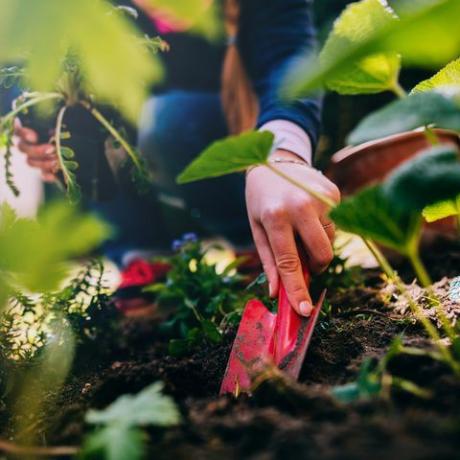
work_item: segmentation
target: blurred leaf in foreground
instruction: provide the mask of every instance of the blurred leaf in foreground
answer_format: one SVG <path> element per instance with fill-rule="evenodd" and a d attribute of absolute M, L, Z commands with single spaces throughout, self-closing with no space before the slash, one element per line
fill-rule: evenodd
<path fill-rule="evenodd" d="M 447 200 L 443 201 L 427 206 L 423 211 L 423 216 L 427 222 L 431 223 L 445 218 L 453 216 L 460 215 L 460 194 L 456 200 Z"/>
<path fill-rule="evenodd" d="M 117 11 L 106 0 L 80 0 L 76 1 L 46 0 L 35 1 L 23 0 L 2 0 L 0 7 L 0 63 L 6 64 L 25 60 L 27 65 L 26 78 L 33 90 L 46 91 L 54 90 L 62 69 L 64 59 L 69 50 L 78 55 L 84 79 L 84 90 L 89 94 L 94 94 L 100 102 L 114 104 L 128 119 L 135 122 L 150 85 L 161 78 L 161 66 L 155 57 L 142 44 L 143 36 L 129 22 L 126 16 Z"/>
<path fill-rule="evenodd" d="M 431 78 L 420 83 L 413 89 L 413 93 L 437 90 L 441 90 L 444 88 L 450 88 L 452 87 L 460 89 L 460 58 L 456 60 L 451 62 L 432 77 Z"/>

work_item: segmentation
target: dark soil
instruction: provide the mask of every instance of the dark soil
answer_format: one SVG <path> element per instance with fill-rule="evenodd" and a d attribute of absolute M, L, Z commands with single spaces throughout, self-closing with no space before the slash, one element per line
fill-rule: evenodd
<path fill-rule="evenodd" d="M 167 392 L 174 396 L 180 407 L 184 421 L 180 427 L 162 431 L 151 430 L 150 458 L 163 459 L 310 459 L 454 459 L 460 457 L 460 382 L 454 379 L 444 366 L 426 357 L 398 356 L 390 366 L 391 373 L 433 391 L 432 399 L 424 400 L 394 389 L 390 396 L 358 401 L 347 405 L 338 402 L 330 396 L 331 387 L 355 380 L 362 362 L 368 358 L 381 359 L 395 336 L 402 335 L 404 342 L 411 346 L 428 347 L 428 342 L 420 328 L 406 317 L 399 316 L 379 299 L 380 279 L 376 271 L 368 271 L 365 285 L 328 294 L 332 313 L 321 321 L 315 333 L 299 383 L 289 382 L 278 376 L 264 382 L 252 397 L 244 396 L 238 399 L 217 396 L 235 331 L 228 331 L 222 345 L 204 347 L 187 357 L 175 358 L 166 356 L 166 344 L 158 338 L 154 321 L 145 320 L 125 320 L 115 348 L 98 360 L 95 349 L 92 361 L 71 377 L 58 403 L 38 425 L 49 445 L 79 445 L 86 429 L 83 420 L 86 409 L 104 407 L 122 394 L 138 391 L 154 381 L 165 381 Z M 454 267 L 455 263 L 443 257 L 444 266 Z M 453 259 L 459 256 L 454 250 Z"/>

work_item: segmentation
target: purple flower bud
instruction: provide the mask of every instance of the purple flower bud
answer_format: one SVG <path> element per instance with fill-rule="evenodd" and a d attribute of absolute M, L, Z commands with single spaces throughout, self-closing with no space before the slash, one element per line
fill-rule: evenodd
<path fill-rule="evenodd" d="M 198 240 L 198 238 L 196 234 L 194 233 L 185 233 L 182 238 L 183 242 L 188 242 L 186 243 L 193 242 L 197 242 Z"/>
<path fill-rule="evenodd" d="M 182 247 L 183 246 L 183 242 L 180 240 L 174 240 L 172 243 L 172 249 L 174 252 L 178 252 Z"/>

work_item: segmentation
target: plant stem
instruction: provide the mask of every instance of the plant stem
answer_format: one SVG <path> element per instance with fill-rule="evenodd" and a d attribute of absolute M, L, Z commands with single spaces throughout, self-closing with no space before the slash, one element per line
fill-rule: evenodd
<path fill-rule="evenodd" d="M 58 93 L 46 93 L 31 99 L 17 107 L 4 116 L 1 120 L 2 124 L 13 119 L 21 112 L 26 109 L 45 101 L 55 99 L 63 99 L 62 95 Z"/>
<path fill-rule="evenodd" d="M 408 95 L 406 91 L 404 89 L 400 84 L 399 81 L 396 81 L 393 86 L 392 89 L 392 90 L 397 97 L 401 99 L 403 99 L 407 97 Z"/>
<path fill-rule="evenodd" d="M 61 146 L 61 137 L 63 120 L 67 107 L 68 106 L 64 106 L 59 110 L 56 122 L 55 136 L 55 140 L 56 152 L 60 166 L 60 168 L 63 174 L 66 185 L 69 183 L 69 178 L 68 174 L 67 169 L 64 164 L 64 159 L 62 155 Z M 59 179 L 56 179 L 56 184 L 60 185 Z"/>
<path fill-rule="evenodd" d="M 313 189 L 291 177 L 275 167 L 271 164 L 267 162 L 262 164 L 268 168 L 273 172 L 293 185 L 301 189 L 314 197 L 327 206 L 331 208 L 336 207 L 336 203 L 331 199 L 325 195 Z"/>
<path fill-rule="evenodd" d="M 421 260 L 417 249 L 416 249 L 409 252 L 408 255 L 409 260 L 419 281 L 424 288 L 429 288 L 433 283 L 426 269 Z"/>
<path fill-rule="evenodd" d="M 428 318 L 424 314 L 421 308 L 414 300 L 399 276 L 393 269 L 383 254 L 375 244 L 370 240 L 362 238 L 366 245 L 374 256 L 385 273 L 395 284 L 398 290 L 406 299 L 414 315 L 423 326 L 437 347 L 440 353 L 443 357 L 446 363 L 448 363 L 456 375 L 460 375 L 460 366 L 455 360 L 450 351 L 446 346 L 442 344 L 440 336 L 436 328 Z"/>
<path fill-rule="evenodd" d="M 425 126 L 424 130 L 424 134 L 429 143 L 433 146 L 439 145 L 440 144 L 440 140 L 439 138 L 432 128 L 428 126 Z"/>
<path fill-rule="evenodd" d="M 137 154 L 127 141 L 123 137 L 112 125 L 103 114 L 90 104 L 86 101 L 80 101 L 80 104 L 88 110 L 101 124 L 113 137 L 124 149 L 130 157 L 136 167 L 141 171 L 142 167 L 139 161 Z"/>

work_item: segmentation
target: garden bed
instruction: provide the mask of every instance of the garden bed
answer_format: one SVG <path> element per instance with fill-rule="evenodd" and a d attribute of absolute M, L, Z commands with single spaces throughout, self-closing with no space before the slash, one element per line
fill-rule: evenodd
<path fill-rule="evenodd" d="M 178 402 L 184 421 L 179 427 L 166 430 L 150 429 L 150 458 L 255 458 L 308 458 L 323 459 L 336 458 L 365 459 L 396 458 L 401 459 L 456 458 L 460 442 L 460 384 L 444 365 L 428 358 L 402 355 L 391 361 L 388 371 L 433 392 L 430 399 L 422 399 L 400 390 L 392 390 L 390 395 L 358 400 L 349 404 L 340 403 L 331 396 L 331 388 L 355 380 L 362 363 L 368 358 L 382 359 L 395 336 L 402 335 L 405 344 L 427 349 L 430 345 L 422 329 L 407 315 L 397 314 L 391 302 L 385 303 L 382 296 L 384 285 L 377 270 L 367 270 L 362 286 L 328 294 L 332 313 L 319 324 L 298 385 L 275 375 L 262 383 L 252 398 L 216 397 L 235 333 L 233 329 L 227 332 L 221 345 L 204 347 L 179 359 L 167 355 L 167 344 L 158 337 L 155 320 L 137 319 L 124 320 L 116 342 L 112 348 L 80 351 L 75 368 L 57 404 L 40 419 L 30 421 L 48 445 L 79 445 L 85 432 L 84 415 L 89 408 L 103 408 L 122 394 L 137 392 L 156 380 L 165 381 L 166 391 Z M 444 275 L 455 277 L 460 255 L 459 247 L 455 246 L 437 260 L 438 251 L 431 251 L 428 257 L 433 275 L 441 267 Z"/>

